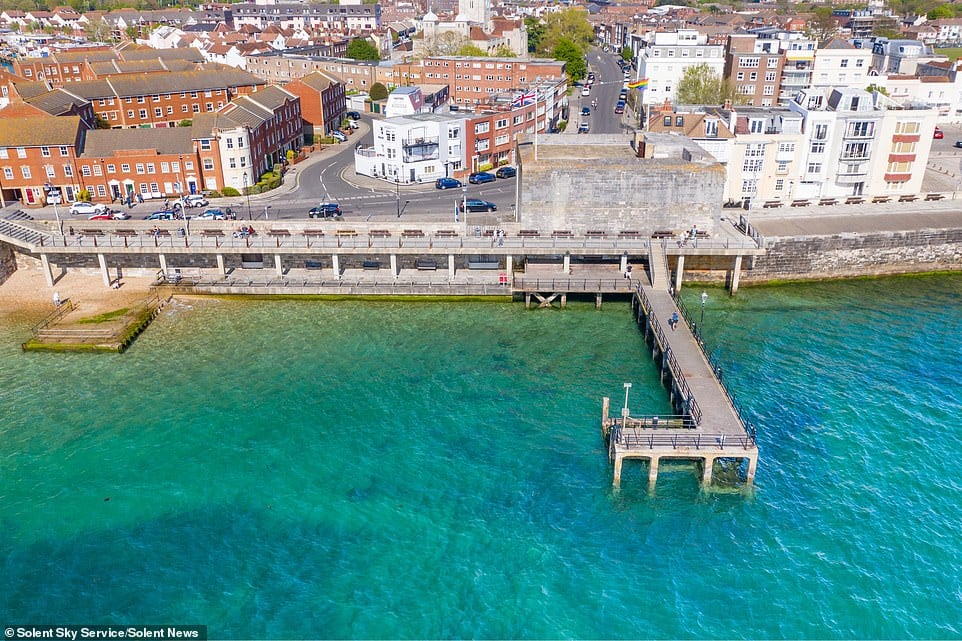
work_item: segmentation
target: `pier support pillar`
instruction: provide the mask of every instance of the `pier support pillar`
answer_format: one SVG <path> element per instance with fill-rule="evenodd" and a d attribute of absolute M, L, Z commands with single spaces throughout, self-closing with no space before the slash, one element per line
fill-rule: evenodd
<path fill-rule="evenodd" d="M 281 255 L 279 254 L 275 254 L 274 257 L 276 275 L 279 277 L 283 276 L 283 271 Z"/>
<path fill-rule="evenodd" d="M 649 460 L 649 474 L 648 476 L 649 488 L 653 488 L 655 486 L 658 474 L 659 461 L 659 457 L 655 456 L 651 456 Z"/>
<path fill-rule="evenodd" d="M 624 253 L 621 258 L 620 265 L 620 271 L 623 275 L 627 270 L 628 262 L 628 258 L 627 253 Z"/>
<path fill-rule="evenodd" d="M 525 297 L 525 309 L 530 309 L 531 301 L 531 294 L 526 292 Z"/>
<path fill-rule="evenodd" d="M 454 254 L 448 254 L 448 275 L 449 279 L 454 279 L 455 275 L 455 258 Z"/>
<path fill-rule="evenodd" d="M 736 294 L 738 289 L 739 276 L 742 262 L 742 255 L 737 255 L 734 260 L 734 264 L 730 279 L 730 293 L 732 296 Z"/>
<path fill-rule="evenodd" d="M 569 274 L 571 270 L 570 265 L 570 253 L 565 253 L 563 259 L 563 270 L 564 274 Z"/>
<path fill-rule="evenodd" d="M 332 257 L 332 261 L 333 271 L 336 278 L 340 279 L 341 275 L 341 271 L 339 263 L 339 255 L 333 253 Z"/>
<path fill-rule="evenodd" d="M 224 256 L 223 254 L 216 254 L 217 267 L 218 271 L 222 278 L 226 276 L 226 270 Z"/>
<path fill-rule="evenodd" d="M 98 261 L 100 268 L 103 281 L 105 287 L 109 288 L 111 284 L 111 280 L 108 268 L 107 267 L 105 256 L 102 252 L 97 254 Z"/>
<path fill-rule="evenodd" d="M 513 256 L 509 254 L 505 256 L 505 271 L 507 272 L 509 279 L 512 278 L 513 270 Z"/>
<path fill-rule="evenodd" d="M 392 277 L 398 278 L 399 274 L 397 260 L 397 254 L 390 254 L 390 266 Z"/>
<path fill-rule="evenodd" d="M 48 256 L 44 253 L 45 254 L 41 254 L 41 262 L 46 283 L 48 287 L 54 286 L 52 270 Z"/>
<path fill-rule="evenodd" d="M 596 293 L 595 300 L 595 305 L 596 309 L 601 309 L 602 307 L 602 300 L 603 296 L 602 293 Z"/>
<path fill-rule="evenodd" d="M 160 269 L 166 279 L 167 273 L 167 269 L 168 269 L 166 260 L 166 256 L 163 254 L 158 254 L 159 263 L 160 265 Z"/>
<path fill-rule="evenodd" d="M 677 262 L 675 275 L 674 290 L 676 296 L 679 294 L 682 283 L 683 278 L 684 262 L 684 256 L 680 254 L 677 258 Z"/>
<path fill-rule="evenodd" d="M 620 483 L 622 467 L 623 459 L 621 456 L 616 456 L 614 460 L 613 481 L 613 487 L 620 487 Z"/>
<path fill-rule="evenodd" d="M 748 468 L 746 476 L 746 480 L 747 484 L 752 485 L 753 481 L 756 471 L 757 463 L 757 457 L 750 457 L 748 463 Z"/>
<path fill-rule="evenodd" d="M 702 481 L 703 485 L 707 485 L 711 483 L 713 470 L 714 457 L 710 456 L 706 456 L 703 460 Z"/>

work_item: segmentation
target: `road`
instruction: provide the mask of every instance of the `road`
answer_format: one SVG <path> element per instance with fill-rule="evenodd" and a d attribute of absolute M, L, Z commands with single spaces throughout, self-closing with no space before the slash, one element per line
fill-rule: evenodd
<path fill-rule="evenodd" d="M 617 62 L 618 57 L 612 54 L 607 54 L 598 48 L 592 48 L 587 57 L 589 70 L 595 73 L 595 81 L 592 87 L 590 97 L 583 97 L 577 92 L 577 105 L 572 107 L 572 122 L 569 127 L 578 127 L 576 117 L 584 106 L 589 106 L 596 98 L 598 102 L 597 108 L 592 109 L 590 134 L 614 134 L 624 132 L 625 128 L 622 122 L 622 116 L 613 112 L 624 83 L 623 74 Z"/>

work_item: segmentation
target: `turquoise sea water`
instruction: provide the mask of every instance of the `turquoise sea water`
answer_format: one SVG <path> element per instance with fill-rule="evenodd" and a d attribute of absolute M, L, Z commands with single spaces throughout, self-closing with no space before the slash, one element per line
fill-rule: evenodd
<path fill-rule="evenodd" d="M 625 303 L 526 312 L 522 305 L 208 300 L 175 304 L 122 356 L 22 354 L 28 319 L 0 318 L 0 553 L 0 623 L 206 623 L 213 638 L 962 638 L 961 480 L 962 276 L 932 276 L 742 290 L 735 299 L 710 289 L 704 330 L 720 357 L 725 377 L 758 426 L 761 455 L 754 491 L 700 490 L 692 465 L 664 465 L 652 495 L 642 464 L 627 464 L 620 492 L 611 488 L 611 471 L 598 427 L 602 395 L 621 406 L 624 382 L 633 381 L 630 402 L 633 412 L 667 413 L 668 400 Z M 684 292 L 693 308 L 701 289 Z"/>

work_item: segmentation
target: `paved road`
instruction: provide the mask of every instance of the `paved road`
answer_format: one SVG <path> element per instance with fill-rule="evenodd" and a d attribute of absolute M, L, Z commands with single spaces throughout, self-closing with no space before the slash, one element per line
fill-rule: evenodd
<path fill-rule="evenodd" d="M 582 97 L 579 87 L 572 96 L 571 107 L 571 121 L 567 130 L 575 134 L 579 122 L 583 120 L 590 123 L 590 134 L 612 134 L 624 132 L 625 128 L 622 122 L 622 116 L 613 112 L 621 89 L 624 83 L 623 73 L 617 63 L 617 57 L 612 54 L 607 54 L 598 48 L 594 48 L 587 54 L 589 70 L 597 74 L 589 97 Z M 598 104 L 589 118 L 581 118 L 579 114 L 584 106 L 590 106 L 593 100 L 597 100 Z"/>

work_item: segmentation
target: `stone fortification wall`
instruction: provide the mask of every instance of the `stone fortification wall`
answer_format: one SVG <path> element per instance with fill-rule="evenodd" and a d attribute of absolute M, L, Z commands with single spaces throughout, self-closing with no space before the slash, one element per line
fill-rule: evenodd
<path fill-rule="evenodd" d="M 17 269 L 17 262 L 15 254 L 11 246 L 4 243 L 0 242 L 0 285 Z"/>

